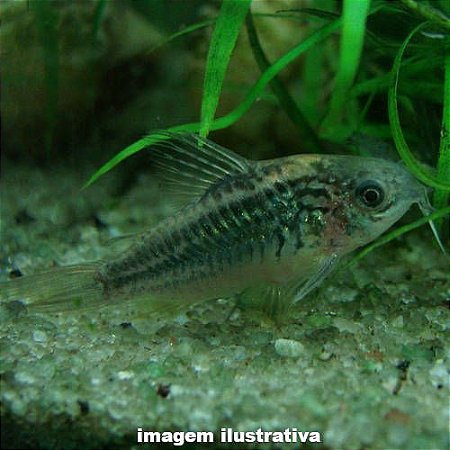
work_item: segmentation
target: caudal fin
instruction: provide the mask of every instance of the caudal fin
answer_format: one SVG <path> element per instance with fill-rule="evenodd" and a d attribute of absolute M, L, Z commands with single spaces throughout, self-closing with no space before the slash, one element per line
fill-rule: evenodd
<path fill-rule="evenodd" d="M 95 278 L 99 266 L 95 263 L 87 264 L 63 267 L 33 275 L 21 277 L 7 282 L 0 283 L 0 303 L 2 304 L 18 301 L 25 305 L 30 311 L 47 312 L 80 311 L 92 308 L 97 308 L 106 302 L 102 284 Z"/>

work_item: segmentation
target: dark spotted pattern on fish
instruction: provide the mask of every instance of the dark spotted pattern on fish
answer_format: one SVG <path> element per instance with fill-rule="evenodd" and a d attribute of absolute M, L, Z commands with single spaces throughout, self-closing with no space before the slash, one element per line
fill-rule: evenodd
<path fill-rule="evenodd" d="M 261 263 L 270 251 L 280 260 L 290 240 L 295 252 L 303 247 L 304 224 L 313 218 L 316 213 L 326 213 L 330 208 L 317 201 L 327 202 L 330 198 L 330 191 L 324 187 L 311 188 L 307 185 L 313 180 L 317 183 L 317 178 L 309 176 L 271 183 L 257 183 L 264 173 L 282 173 L 275 167 L 250 174 L 244 174 L 233 179 L 226 179 L 213 186 L 201 199 L 193 218 L 180 218 L 177 227 L 162 230 L 158 237 L 129 257 L 127 261 L 120 261 L 115 265 L 108 265 L 109 282 L 116 288 L 143 278 L 152 280 L 158 285 L 160 280 L 169 276 L 175 285 L 197 277 L 208 276 L 223 270 L 228 266 L 252 261 L 257 255 Z M 209 205 L 213 201 L 214 209 L 202 210 L 201 206 Z M 153 256 L 150 260 L 148 254 Z"/>

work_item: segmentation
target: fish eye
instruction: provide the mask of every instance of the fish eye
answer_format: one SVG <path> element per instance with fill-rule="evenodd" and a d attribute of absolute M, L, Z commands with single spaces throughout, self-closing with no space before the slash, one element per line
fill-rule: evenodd
<path fill-rule="evenodd" d="M 370 180 L 362 183 L 357 187 L 355 193 L 358 200 L 365 206 L 371 208 L 375 208 L 381 205 L 385 197 L 385 193 L 383 188 L 378 182 Z"/>

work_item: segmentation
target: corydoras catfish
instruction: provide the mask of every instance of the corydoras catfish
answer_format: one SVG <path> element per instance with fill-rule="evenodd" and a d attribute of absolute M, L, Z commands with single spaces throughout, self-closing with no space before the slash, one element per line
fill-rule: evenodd
<path fill-rule="evenodd" d="M 304 154 L 263 161 L 250 161 L 210 141 L 191 134 L 162 134 L 163 142 L 149 149 L 150 156 L 168 182 L 189 193 L 191 201 L 177 212 L 140 237 L 126 252 L 112 260 L 59 268 L 48 272 L 23 277 L 0 285 L 2 301 L 21 300 L 31 311 L 78 311 L 130 302 L 143 314 L 154 314 L 173 311 L 204 300 L 242 295 L 264 308 L 294 304 L 322 282 L 344 255 L 372 241 L 402 217 L 414 202 L 426 210 L 428 203 L 426 189 L 402 165 L 386 160 L 366 157 Z"/>

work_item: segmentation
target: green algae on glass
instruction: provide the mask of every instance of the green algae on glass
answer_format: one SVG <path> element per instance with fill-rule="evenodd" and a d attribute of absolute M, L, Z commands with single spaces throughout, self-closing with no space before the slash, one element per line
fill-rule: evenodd
<path fill-rule="evenodd" d="M 223 0 L 219 16 L 216 22 L 209 47 L 206 65 L 203 92 L 203 96 L 201 110 L 201 123 L 200 134 L 203 138 L 207 136 L 214 120 L 215 113 L 218 105 L 223 83 L 230 58 L 238 37 L 243 22 L 250 6 L 251 0 Z"/>

